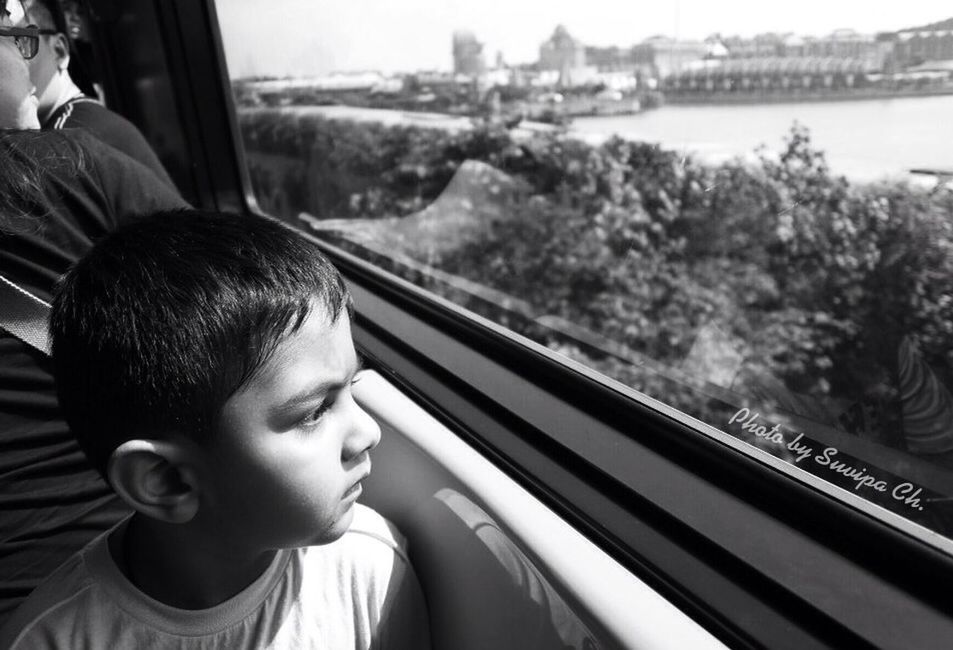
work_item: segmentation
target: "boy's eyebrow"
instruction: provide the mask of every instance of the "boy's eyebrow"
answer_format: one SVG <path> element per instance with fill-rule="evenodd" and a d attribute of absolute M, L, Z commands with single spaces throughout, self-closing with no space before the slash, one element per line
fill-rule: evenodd
<path fill-rule="evenodd" d="M 316 396 L 325 394 L 334 390 L 342 388 L 353 381 L 355 376 L 364 369 L 364 359 L 362 355 L 356 353 L 355 361 L 345 379 L 341 381 L 324 381 L 305 389 L 286 400 L 275 408 L 276 411 L 284 411 L 292 409 L 301 404 L 309 402 L 314 400 Z"/>

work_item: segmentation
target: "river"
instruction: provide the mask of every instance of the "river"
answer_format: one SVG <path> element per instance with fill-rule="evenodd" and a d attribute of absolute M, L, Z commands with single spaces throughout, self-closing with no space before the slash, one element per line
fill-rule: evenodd
<path fill-rule="evenodd" d="M 751 158 L 759 144 L 776 151 L 782 149 L 784 137 L 795 120 L 808 127 L 815 147 L 825 152 L 831 169 L 856 180 L 874 180 L 885 177 L 909 177 L 908 170 L 915 168 L 953 169 L 953 95 L 827 102 L 748 105 L 667 106 L 635 115 L 576 118 L 573 123 L 574 130 L 595 135 L 618 133 L 624 137 L 660 143 L 664 147 L 697 154 L 705 160 L 719 161 L 734 157 Z"/>

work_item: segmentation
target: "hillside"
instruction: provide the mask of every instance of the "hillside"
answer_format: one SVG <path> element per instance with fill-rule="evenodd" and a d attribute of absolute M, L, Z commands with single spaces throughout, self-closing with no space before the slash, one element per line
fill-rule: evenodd
<path fill-rule="evenodd" d="M 924 31 L 945 30 L 949 30 L 953 29 L 953 18 L 948 19 L 936 22 L 925 25 L 907 28 L 899 31 Z"/>

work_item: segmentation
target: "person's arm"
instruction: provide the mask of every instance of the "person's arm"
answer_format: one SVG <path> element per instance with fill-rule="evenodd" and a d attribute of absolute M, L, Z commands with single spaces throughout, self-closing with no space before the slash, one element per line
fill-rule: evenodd
<path fill-rule="evenodd" d="M 150 170 L 142 164 L 129 156 L 89 135 L 83 135 L 80 140 L 86 151 L 87 163 L 93 167 L 109 204 L 109 208 L 119 223 L 131 216 L 191 207 L 178 193 L 174 187 L 161 180 Z"/>
<path fill-rule="evenodd" d="M 160 161 L 158 157 L 139 130 L 130 122 L 123 120 L 120 124 L 122 139 L 117 142 L 115 138 L 111 141 L 104 137 L 104 141 L 128 155 L 145 166 L 156 175 L 159 179 L 172 188 L 176 187 L 167 171 Z"/>
<path fill-rule="evenodd" d="M 74 103 L 70 112 L 63 125 L 66 129 L 82 128 L 87 130 L 98 139 L 131 157 L 151 170 L 158 178 L 173 188 L 174 184 L 154 151 L 144 136 L 135 125 L 124 117 L 106 108 L 94 100 L 83 98 Z"/>

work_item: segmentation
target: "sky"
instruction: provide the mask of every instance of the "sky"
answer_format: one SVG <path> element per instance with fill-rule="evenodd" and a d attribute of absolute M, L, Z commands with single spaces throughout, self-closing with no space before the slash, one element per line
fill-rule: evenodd
<path fill-rule="evenodd" d="M 484 45 L 488 63 L 501 51 L 506 63 L 527 63 L 537 60 L 539 46 L 560 23 L 585 44 L 629 46 L 656 34 L 699 40 L 711 34 L 751 36 L 762 32 L 791 32 L 801 35 L 821 36 L 844 27 L 867 33 L 912 27 L 953 17 L 953 4 L 946 0 L 864 0 L 803 0 L 778 2 L 765 0 L 533 0 L 353 0 L 332 3 L 327 0 L 218 0 L 216 6 L 231 78 L 255 75 L 306 76 L 341 71 L 376 70 L 386 72 L 452 69 L 451 40 L 454 30 L 471 30 Z"/>

